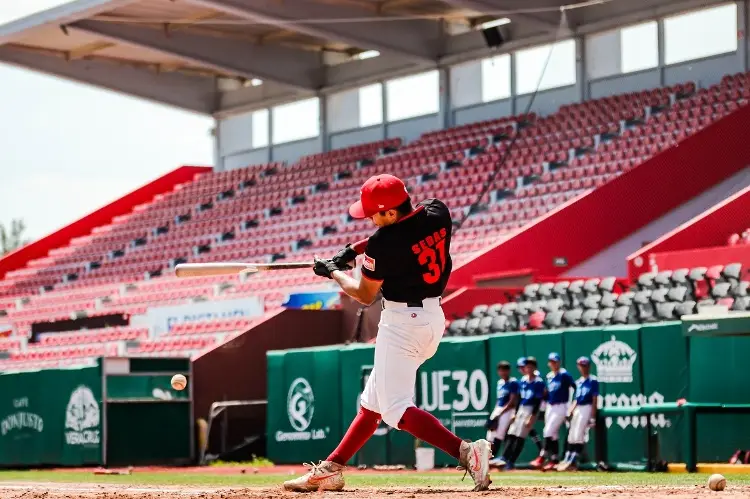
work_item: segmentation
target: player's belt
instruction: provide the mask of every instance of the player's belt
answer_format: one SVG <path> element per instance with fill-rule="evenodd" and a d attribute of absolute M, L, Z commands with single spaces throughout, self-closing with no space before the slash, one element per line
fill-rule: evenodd
<path fill-rule="evenodd" d="M 388 300 L 382 299 L 381 303 L 382 305 L 382 309 L 393 308 L 425 308 L 426 306 L 435 305 L 435 304 L 440 305 L 442 300 L 442 297 L 437 297 L 433 298 L 427 298 L 421 301 L 400 302 L 396 302 Z"/>

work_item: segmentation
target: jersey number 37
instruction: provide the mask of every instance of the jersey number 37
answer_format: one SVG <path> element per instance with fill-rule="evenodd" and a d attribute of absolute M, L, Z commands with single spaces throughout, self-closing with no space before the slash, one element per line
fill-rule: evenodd
<path fill-rule="evenodd" d="M 439 281 L 445 266 L 445 239 L 441 239 L 434 247 L 426 247 L 422 249 L 418 256 L 418 261 L 420 265 L 425 266 L 427 271 L 423 274 L 423 279 L 426 284 L 434 284 Z"/>

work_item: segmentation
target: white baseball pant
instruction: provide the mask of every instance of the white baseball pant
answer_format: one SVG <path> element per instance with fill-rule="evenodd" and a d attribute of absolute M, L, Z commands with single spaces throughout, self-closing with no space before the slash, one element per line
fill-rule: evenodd
<path fill-rule="evenodd" d="M 513 412 L 512 410 L 508 410 L 499 416 L 496 430 L 489 430 L 487 433 L 487 439 L 491 442 L 495 439 L 504 440 L 507 433 L 510 425 Z"/>
<path fill-rule="evenodd" d="M 445 317 L 438 297 L 423 300 L 423 308 L 415 307 L 407 307 L 405 303 L 400 303 L 383 300 L 383 309 L 379 323 L 374 356 L 374 367 L 361 396 L 361 405 L 368 410 L 378 413 L 387 425 L 396 428 L 404 413 L 408 408 L 414 406 L 416 378 L 418 368 L 436 353 L 445 329 Z"/>
<path fill-rule="evenodd" d="M 543 433 L 543 438 L 551 438 L 554 440 L 559 440 L 559 432 L 562 425 L 565 421 L 567 416 L 567 404 L 561 402 L 560 404 L 548 405 L 545 412 L 545 423 Z"/>
<path fill-rule="evenodd" d="M 527 422 L 532 416 L 533 411 L 531 406 L 519 406 L 518 410 L 513 421 L 510 426 L 507 434 L 523 438 L 527 437 L 530 430 L 527 426 Z"/>
<path fill-rule="evenodd" d="M 568 444 L 584 444 L 588 435 L 589 422 L 591 418 L 592 410 L 592 405 L 577 405 L 574 409 L 570 424 L 568 436 Z"/>

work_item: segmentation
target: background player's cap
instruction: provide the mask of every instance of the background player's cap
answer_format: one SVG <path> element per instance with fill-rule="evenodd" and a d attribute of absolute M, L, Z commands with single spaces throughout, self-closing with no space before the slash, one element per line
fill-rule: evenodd
<path fill-rule="evenodd" d="M 526 364 L 530 364 L 537 365 L 537 360 L 536 358 L 532 356 L 528 356 L 527 358 L 526 356 Z"/>
<path fill-rule="evenodd" d="M 590 360 L 589 358 L 585 356 L 582 356 L 577 359 L 577 364 L 584 365 L 588 365 L 590 364 Z"/>
<path fill-rule="evenodd" d="M 370 178 L 362 185 L 360 200 L 352 204 L 349 209 L 349 212 L 352 217 L 357 219 L 368 218 L 379 212 L 389 210 L 395 208 L 403 203 L 409 196 L 405 185 L 402 180 L 392 175 L 386 174 L 381 174 Z"/>
<path fill-rule="evenodd" d="M 497 365 L 497 369 L 510 369 L 510 363 L 507 361 L 500 361 Z"/>
<path fill-rule="evenodd" d="M 559 354 L 555 352 L 551 352 L 548 356 L 548 361 L 560 362 L 561 358 Z"/>
<path fill-rule="evenodd" d="M 525 367 L 527 363 L 527 358 L 525 357 L 519 357 L 517 361 L 517 367 Z"/>

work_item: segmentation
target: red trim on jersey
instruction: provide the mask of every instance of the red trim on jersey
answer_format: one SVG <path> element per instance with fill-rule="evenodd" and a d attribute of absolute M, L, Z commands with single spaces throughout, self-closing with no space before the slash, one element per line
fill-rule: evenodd
<path fill-rule="evenodd" d="M 399 221 L 395 223 L 399 223 L 415 215 L 420 212 L 424 209 L 424 206 L 418 206 L 417 208 L 407 215 L 398 220 Z"/>

